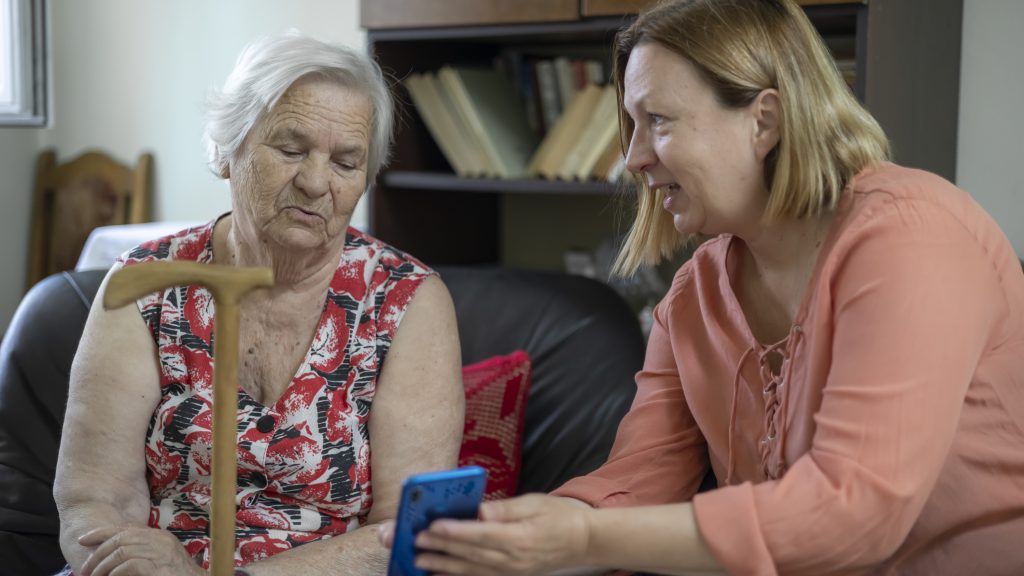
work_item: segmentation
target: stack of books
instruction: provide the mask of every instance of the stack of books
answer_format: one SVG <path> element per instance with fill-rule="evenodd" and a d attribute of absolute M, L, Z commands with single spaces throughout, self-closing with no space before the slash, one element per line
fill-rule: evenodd
<path fill-rule="evenodd" d="M 528 169 L 528 175 L 554 180 L 584 180 L 597 179 L 615 181 L 618 174 L 613 172 L 617 164 L 621 164 L 623 156 L 619 138 L 616 93 L 613 84 L 600 87 L 595 84 L 588 84 L 574 95 L 559 118 L 546 135 L 534 154 Z"/>
<path fill-rule="evenodd" d="M 414 104 L 445 157 L 459 176 L 485 176 L 509 179 L 526 177 L 526 168 L 537 145 L 537 137 L 527 123 L 525 112 L 509 80 L 493 69 L 444 67 L 435 74 L 427 73 L 410 76 L 405 82 Z"/>
<path fill-rule="evenodd" d="M 505 179 L 536 178 L 567 180 L 596 180 L 617 181 L 623 170 L 623 157 L 619 136 L 615 88 L 611 85 L 601 86 L 586 79 L 573 86 L 573 91 L 559 94 L 561 109 L 543 135 L 539 134 L 535 123 L 530 121 L 527 103 L 522 96 L 522 92 L 507 75 L 498 69 L 446 66 L 435 72 L 412 74 L 404 82 L 416 109 L 442 153 L 457 174 L 464 177 L 489 177 Z"/>

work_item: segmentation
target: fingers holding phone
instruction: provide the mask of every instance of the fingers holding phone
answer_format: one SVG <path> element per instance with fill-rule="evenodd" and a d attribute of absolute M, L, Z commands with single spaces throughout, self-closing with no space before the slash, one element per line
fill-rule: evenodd
<path fill-rule="evenodd" d="M 531 494 L 506 500 L 484 503 L 480 510 L 480 522 L 463 522 L 439 520 L 420 533 L 415 543 L 419 553 L 416 559 L 416 566 L 430 573 L 492 575 L 532 575 L 547 574 L 570 567 L 587 566 L 586 556 L 588 539 L 587 515 L 590 511 L 589 506 L 571 499 L 537 494 Z"/>
<path fill-rule="evenodd" d="M 425 576 L 430 572 L 416 567 L 416 537 L 436 520 L 443 519 L 476 520 L 486 481 L 485 470 L 476 466 L 415 475 L 408 477 L 403 484 L 397 516 L 394 523 L 384 523 L 377 531 L 384 546 L 390 546 L 392 551 L 387 576 Z"/>

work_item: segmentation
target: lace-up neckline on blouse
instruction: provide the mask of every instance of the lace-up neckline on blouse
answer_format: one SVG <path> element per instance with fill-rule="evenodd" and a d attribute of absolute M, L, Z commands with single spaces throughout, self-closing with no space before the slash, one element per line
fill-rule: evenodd
<path fill-rule="evenodd" d="M 739 358 L 733 375 L 731 403 L 728 426 L 728 455 L 725 485 L 733 485 L 735 472 L 738 399 L 744 367 L 751 358 L 756 358 L 760 384 L 764 402 L 763 424 L 758 441 L 758 449 L 763 477 L 770 480 L 780 478 L 787 470 L 784 456 L 786 415 L 789 403 L 789 384 L 793 371 L 792 357 L 803 336 L 801 320 L 805 315 L 808 295 L 819 274 L 820 258 L 816 258 L 803 299 L 786 336 L 771 344 L 765 345 L 758 341 L 747 326 L 749 345 Z M 733 257 L 734 244 L 738 239 L 734 237 L 729 240 L 726 257 L 727 262 Z M 738 311 L 742 314 L 742 307 L 731 285 L 729 292 Z M 772 369 L 772 357 L 779 359 L 777 371 Z M 832 236 L 829 232 L 822 244 L 828 244 Z"/>
<path fill-rule="evenodd" d="M 725 485 L 731 485 L 735 468 L 735 453 L 734 448 L 739 390 L 743 369 L 749 358 L 753 356 L 757 358 L 764 399 L 764 426 L 758 446 L 763 475 L 769 479 L 778 479 L 785 471 L 784 458 L 772 458 L 777 454 L 782 454 L 785 438 L 785 418 L 789 395 L 787 383 L 792 373 L 792 364 L 790 360 L 794 350 L 803 333 L 800 324 L 793 324 L 786 337 L 773 344 L 766 346 L 756 343 L 751 345 L 741 356 L 734 373 L 728 433 L 728 459 Z M 782 358 L 778 372 L 771 370 L 771 355 L 778 355 Z"/>

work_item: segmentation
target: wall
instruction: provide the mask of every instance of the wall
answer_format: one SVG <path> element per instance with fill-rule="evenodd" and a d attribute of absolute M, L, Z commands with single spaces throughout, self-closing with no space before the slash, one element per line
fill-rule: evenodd
<path fill-rule="evenodd" d="M 227 185 L 207 171 L 202 144 L 202 103 L 209 88 L 221 85 L 244 44 L 256 36 L 277 33 L 293 27 L 311 35 L 362 49 L 366 39 L 359 25 L 357 0 L 188 0 L 160 1 L 112 0 L 50 0 L 50 12 L 54 110 L 52 127 L 44 129 L 0 129 L 0 173 L 3 178 L 4 210 L 0 211 L 0 255 L 10 271 L 0 279 L 0 332 L 4 331 L 22 293 L 28 233 L 29 201 L 35 156 L 41 148 L 55 147 L 59 158 L 68 158 L 90 147 L 103 148 L 123 162 L 131 162 L 145 149 L 155 154 L 155 218 L 162 220 L 198 220 L 210 218 L 230 208 Z M 355 224 L 365 223 L 365 212 L 358 212 Z"/>
<path fill-rule="evenodd" d="M 1021 106 L 1021 96 L 1024 92 L 1024 67 L 1021 63 L 1021 56 L 1024 52 L 1024 37 L 1020 30 L 1024 22 L 1024 3 L 1020 0 L 964 0 L 963 38 L 957 170 L 958 184 L 969 192 L 993 215 L 1012 242 L 1019 256 L 1024 256 L 1024 181 L 1019 174 L 1024 159 L 1024 110 Z"/>
<path fill-rule="evenodd" d="M 27 261 L 27 248 L 35 158 L 37 153 L 36 134 L 39 130 L 22 128 L 0 129 L 0 196 L 3 202 L 0 211 L 0 263 L 5 268 L 0 278 L 0 335 L 4 332 L 15 309 L 23 294 Z"/>

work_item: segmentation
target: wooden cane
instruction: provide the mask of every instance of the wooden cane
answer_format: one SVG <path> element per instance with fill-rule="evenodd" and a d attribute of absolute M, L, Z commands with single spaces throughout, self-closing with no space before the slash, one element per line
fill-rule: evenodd
<path fill-rule="evenodd" d="M 213 418 L 212 493 L 210 532 L 211 544 L 211 575 L 216 576 L 232 576 L 234 569 L 235 501 L 237 473 L 236 450 L 238 390 L 237 367 L 238 359 L 239 303 L 242 297 L 252 289 L 273 286 L 273 274 L 271 268 L 250 268 L 219 265 L 206 265 L 193 262 L 160 261 L 128 266 L 114 273 L 107 284 L 102 305 L 107 309 L 122 307 L 145 295 L 171 287 L 196 284 L 206 287 L 215 299 L 214 386 Z"/>

